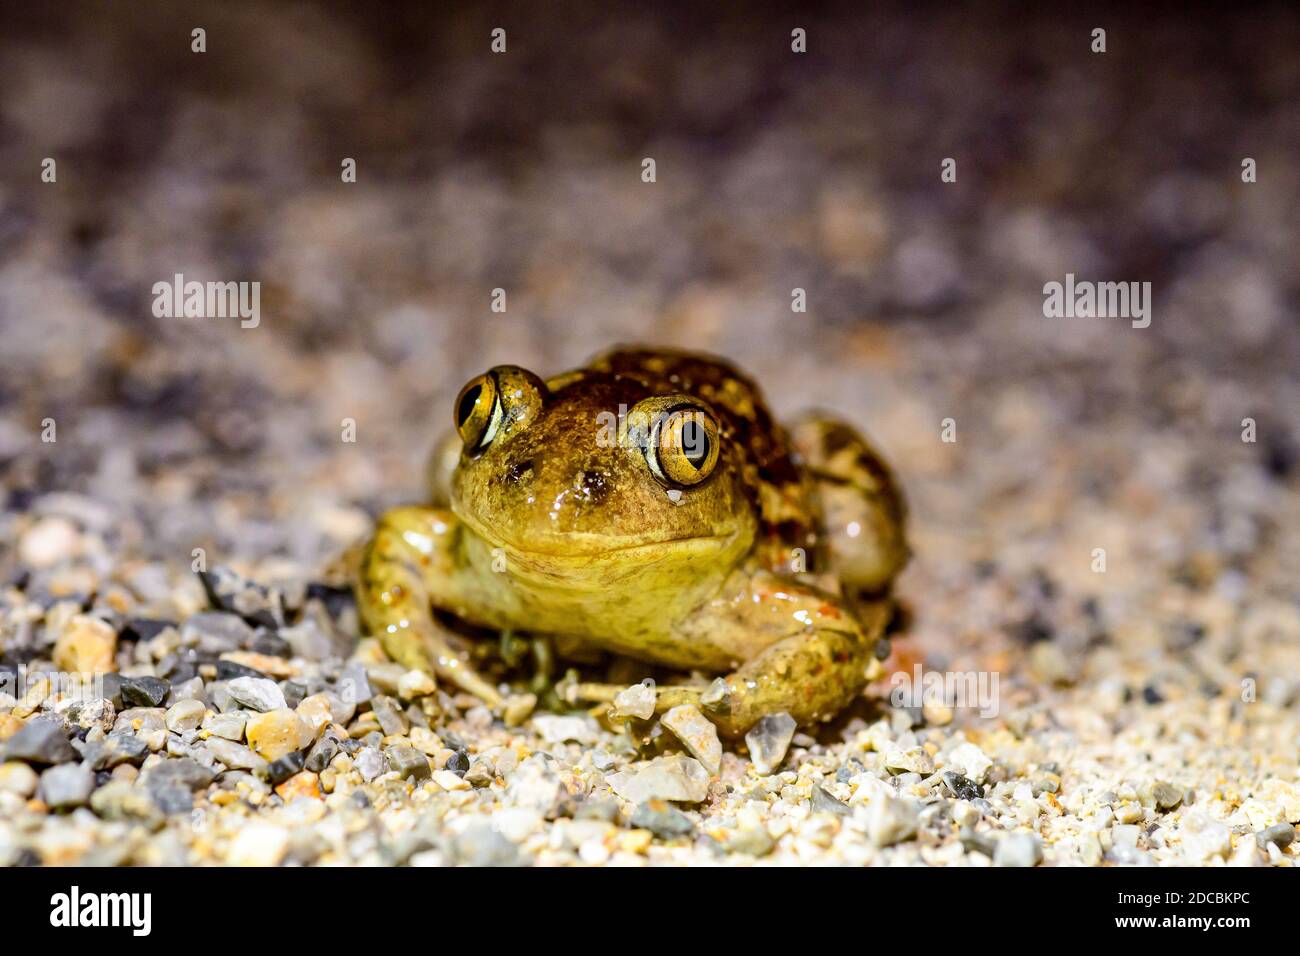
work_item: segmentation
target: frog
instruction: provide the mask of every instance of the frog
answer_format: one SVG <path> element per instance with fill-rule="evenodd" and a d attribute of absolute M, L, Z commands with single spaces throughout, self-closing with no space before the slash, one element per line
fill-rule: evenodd
<path fill-rule="evenodd" d="M 909 559 L 905 501 L 899 482 L 877 449 L 852 426 L 829 414 L 811 413 L 778 425 L 755 381 L 723 358 L 684 350 L 624 345 L 547 380 L 517 365 L 498 365 L 470 379 L 453 403 L 453 431 L 431 457 L 428 502 L 384 511 L 362 551 L 354 590 L 362 625 L 398 664 L 427 673 L 501 714 L 512 698 L 509 685 L 489 682 L 465 651 L 461 624 L 474 632 L 552 635 L 560 646 L 608 654 L 694 677 L 653 683 L 655 713 L 684 705 L 696 706 L 726 738 L 740 738 L 763 718 L 784 713 L 806 728 L 831 719 L 882 674 L 894 608 L 893 583 Z M 626 684 L 587 682 L 571 688 L 571 698 L 608 708 Z"/>

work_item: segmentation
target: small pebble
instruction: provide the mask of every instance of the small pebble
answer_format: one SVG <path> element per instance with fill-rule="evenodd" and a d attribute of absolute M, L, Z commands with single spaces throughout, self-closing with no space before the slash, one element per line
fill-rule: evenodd
<path fill-rule="evenodd" d="M 745 741 L 756 770 L 760 775 L 768 775 L 774 773 L 784 760 L 797 726 L 793 718 L 787 712 L 762 717 L 745 735 Z"/>
<path fill-rule="evenodd" d="M 160 678 L 146 677 L 124 677 L 121 682 L 120 695 L 124 707 L 160 708 L 167 699 L 170 691 L 170 683 Z"/>
<path fill-rule="evenodd" d="M 259 712 L 266 712 L 287 708 L 287 703 L 280 687 L 270 679 L 258 677 L 242 676 L 229 680 L 226 686 L 231 697 L 238 703 L 243 706 Z"/>
<path fill-rule="evenodd" d="M 833 796 L 821 786 L 814 786 L 810 802 L 810 810 L 814 813 L 827 813 L 842 816 L 852 813 L 848 805 Z"/>
<path fill-rule="evenodd" d="M 1283 850 L 1295 840 L 1295 828 L 1292 824 L 1283 822 L 1268 827 L 1256 834 L 1256 843 L 1261 849 L 1265 849 L 1271 844 Z"/>
<path fill-rule="evenodd" d="M 173 704 L 166 712 L 165 719 L 167 729 L 177 734 L 198 729 L 202 722 L 206 713 L 206 707 L 200 700 L 186 699 Z"/>
<path fill-rule="evenodd" d="M 115 630 L 104 621 L 79 614 L 72 619 L 57 640 L 53 652 L 53 662 L 59 670 L 75 673 L 90 674 L 117 670 L 115 656 L 117 637 Z"/>
<path fill-rule="evenodd" d="M 448 759 L 445 766 L 445 769 L 459 776 L 464 777 L 470 769 L 470 761 L 468 755 L 463 751 L 455 751 Z"/>
<path fill-rule="evenodd" d="M 867 822 L 867 835 L 876 847 L 887 847 L 912 838 L 917 832 L 919 812 L 914 802 L 881 794 L 873 799 L 869 807 Z"/>
<path fill-rule="evenodd" d="M 993 857 L 994 865 L 1008 867 L 1033 867 L 1043 860 L 1041 841 L 1037 834 L 1014 832 L 1005 835 L 997 841 Z"/>
<path fill-rule="evenodd" d="M 413 747 L 405 744 L 389 748 L 386 752 L 389 769 L 397 772 L 402 779 L 407 779 L 413 777 L 417 780 L 429 779 L 432 775 L 432 771 L 428 758 Z M 456 779 L 458 783 L 463 782 L 454 774 L 450 775 Z"/>
<path fill-rule="evenodd" d="M 237 711 L 209 714 L 201 724 L 202 728 L 208 731 L 214 736 L 237 742 L 242 742 L 248 717 L 245 713 Z"/>
<path fill-rule="evenodd" d="M 412 670 L 405 673 L 399 681 L 398 686 L 398 694 L 404 700 L 414 700 L 418 698 L 434 694 L 437 690 L 437 684 L 431 675 L 419 670 Z"/>
<path fill-rule="evenodd" d="M 367 747 L 358 754 L 355 761 L 357 770 L 365 781 L 369 782 L 389 769 L 388 762 L 377 748 Z"/>
<path fill-rule="evenodd" d="M 0 763 L 0 792 L 14 794 L 24 798 L 30 797 L 35 793 L 39 778 L 35 771 L 25 763 L 18 762 Z"/>
<path fill-rule="evenodd" d="M 616 719 L 635 718 L 648 721 L 654 714 L 656 701 L 655 683 L 651 679 L 628 687 L 615 696 L 610 716 Z"/>
<path fill-rule="evenodd" d="M 884 767 L 892 773 L 898 774 L 908 772 L 914 772 L 926 777 L 933 773 L 935 768 L 933 759 L 927 751 L 919 747 L 908 748 L 908 749 L 891 751 L 885 755 L 883 762 Z"/>
<path fill-rule="evenodd" d="M 630 820 L 631 826 L 638 828 L 649 830 L 661 839 L 668 840 L 688 835 L 695 831 L 695 825 L 681 810 L 662 799 L 649 799 L 637 807 Z"/>
<path fill-rule="evenodd" d="M 1165 781 L 1157 781 L 1151 789 L 1151 794 L 1157 807 L 1162 810 L 1170 810 L 1175 808 L 1182 802 L 1184 794 L 1181 789 Z"/>
<path fill-rule="evenodd" d="M 720 771 L 722 756 L 722 747 L 718 737 L 716 728 L 695 706 L 687 704 L 674 707 L 666 712 L 661 719 L 662 724 L 672 732 L 712 776 Z"/>
<path fill-rule="evenodd" d="M 248 719 L 245 729 L 245 734 L 249 747 L 266 761 L 273 761 L 308 746 L 312 741 L 312 729 L 295 711 L 284 708 L 253 715 Z"/>
<path fill-rule="evenodd" d="M 31 719 L 6 742 L 3 758 L 7 761 L 22 761 L 37 766 L 67 763 L 77 757 L 59 720 L 52 718 L 36 717 Z"/>
<path fill-rule="evenodd" d="M 695 758 L 674 754 L 659 757 L 646 763 L 610 775 L 606 780 L 614 792 L 624 799 L 637 804 L 655 799 L 694 803 L 704 800 L 708 791 L 709 773 Z"/>
<path fill-rule="evenodd" d="M 48 768 L 41 774 L 39 787 L 40 797 L 52 810 L 67 810 L 87 805 L 95 786 L 95 777 L 91 770 L 83 764 L 74 764 L 68 763 Z"/>
<path fill-rule="evenodd" d="M 532 725 L 547 743 L 562 743 L 571 741 L 588 746 L 594 745 L 599 738 L 599 727 L 589 718 L 584 716 L 546 715 L 535 714 L 531 721 Z"/>

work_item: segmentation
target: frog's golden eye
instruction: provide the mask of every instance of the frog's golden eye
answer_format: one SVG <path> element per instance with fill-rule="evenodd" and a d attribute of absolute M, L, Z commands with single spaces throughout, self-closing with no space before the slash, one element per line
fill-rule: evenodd
<path fill-rule="evenodd" d="M 490 372 L 472 379 L 460 392 L 455 405 L 455 420 L 457 431 L 467 451 L 473 451 L 484 447 L 492 441 L 498 431 L 503 414 L 495 377 Z"/>
<path fill-rule="evenodd" d="M 698 406 L 687 405 L 674 408 L 657 418 L 645 450 L 647 462 L 656 478 L 666 484 L 685 487 L 699 484 L 711 474 L 717 462 L 720 450 L 718 425 L 712 415 Z"/>

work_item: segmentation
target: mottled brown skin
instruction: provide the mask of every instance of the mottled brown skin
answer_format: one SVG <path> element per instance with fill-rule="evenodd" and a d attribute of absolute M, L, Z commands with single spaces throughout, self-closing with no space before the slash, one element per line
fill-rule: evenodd
<path fill-rule="evenodd" d="M 708 687 L 662 686 L 658 708 L 694 702 L 729 736 L 741 735 L 763 715 L 786 711 L 802 724 L 829 719 L 881 671 L 874 653 L 890 612 L 888 587 L 907 559 L 902 496 L 880 456 L 848 425 L 812 417 L 787 432 L 773 421 L 754 382 L 721 360 L 695 354 L 633 348 L 617 350 L 546 382 L 515 366 L 502 366 L 489 372 L 500 400 L 498 424 L 482 447 L 445 447 L 435 455 L 431 477 L 433 506 L 397 508 L 383 516 L 362 560 L 357 592 L 364 623 L 397 661 L 436 674 L 498 707 L 502 696 L 455 653 L 432 607 L 475 625 L 548 634 L 655 664 L 723 675 Z M 654 472 L 636 439 L 651 412 L 684 404 L 707 414 L 716 425 L 717 462 L 699 483 L 681 487 Z M 616 688 L 583 684 L 588 699 L 608 699 Z"/>

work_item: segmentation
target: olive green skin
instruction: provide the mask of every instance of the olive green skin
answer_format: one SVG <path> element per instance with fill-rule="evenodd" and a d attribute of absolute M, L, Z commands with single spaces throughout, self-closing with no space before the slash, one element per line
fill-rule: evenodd
<path fill-rule="evenodd" d="M 363 621 L 395 660 L 430 671 L 498 705 L 502 697 L 453 652 L 430 608 L 449 613 L 472 625 L 545 634 L 658 665 L 726 675 L 708 687 L 662 687 L 660 706 L 695 702 L 728 735 L 740 734 L 765 714 L 786 711 L 805 724 L 831 717 L 880 669 L 874 652 L 889 614 L 888 586 L 907 559 L 902 494 L 878 455 L 851 428 L 823 418 L 808 419 L 788 433 L 773 421 L 754 382 L 720 359 L 662 350 L 620 349 L 548 382 L 512 365 L 491 370 L 503 411 L 490 441 L 481 446 L 444 445 L 431 466 L 433 506 L 394 509 L 382 518 L 362 560 L 356 592 Z M 717 426 L 718 457 L 711 473 L 696 485 L 676 486 L 658 477 L 647 463 L 643 424 L 649 411 L 685 402 L 705 410 Z M 586 685 L 593 699 L 605 699 L 609 690 Z"/>

